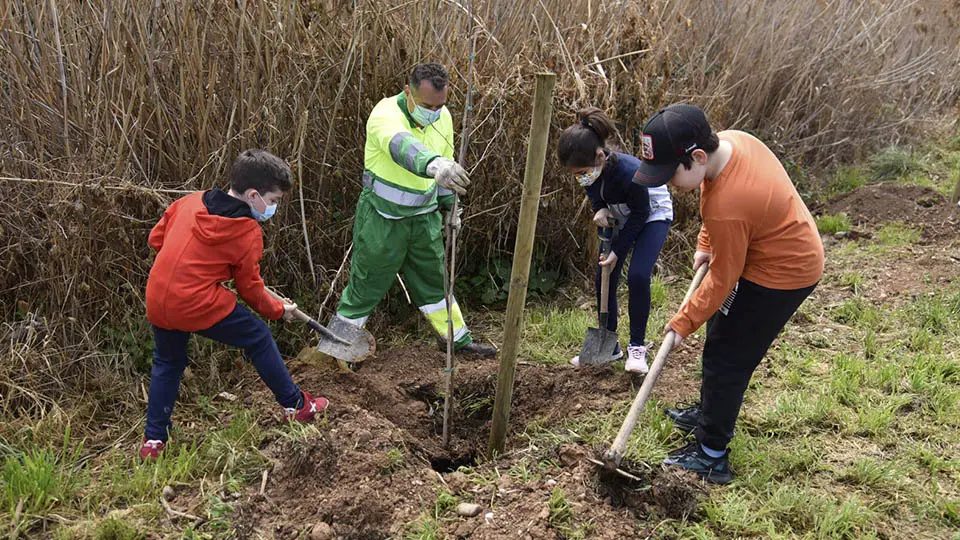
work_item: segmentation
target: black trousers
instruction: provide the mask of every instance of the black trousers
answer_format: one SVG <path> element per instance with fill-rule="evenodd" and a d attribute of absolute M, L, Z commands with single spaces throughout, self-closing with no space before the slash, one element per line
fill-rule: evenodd
<path fill-rule="evenodd" d="M 724 450 L 733 437 L 735 425 L 750 378 L 771 345 L 791 317 L 817 285 L 795 290 L 779 290 L 767 288 L 742 278 L 720 309 L 707 323 L 706 338 L 702 360 L 701 415 L 694 435 L 700 443 L 714 450 Z"/>

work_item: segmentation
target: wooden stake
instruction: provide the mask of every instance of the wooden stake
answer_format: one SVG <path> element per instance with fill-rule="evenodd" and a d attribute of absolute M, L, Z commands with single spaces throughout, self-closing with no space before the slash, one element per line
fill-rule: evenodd
<path fill-rule="evenodd" d="M 556 76 L 552 73 L 541 73 L 536 75 L 536 84 L 523 189 L 505 321 L 504 340 L 502 349 L 494 407 L 492 426 L 488 450 L 488 457 L 503 453 L 511 405 L 516 364 L 536 226 L 552 111 L 552 102 Z"/>
<path fill-rule="evenodd" d="M 951 201 L 955 204 L 960 203 L 960 165 L 958 165 L 958 177 L 957 182 L 952 195 Z"/>

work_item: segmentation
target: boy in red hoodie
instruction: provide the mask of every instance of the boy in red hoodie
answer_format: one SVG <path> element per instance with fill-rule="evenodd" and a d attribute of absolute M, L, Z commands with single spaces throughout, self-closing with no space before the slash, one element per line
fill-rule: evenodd
<path fill-rule="evenodd" d="M 227 193 L 217 188 L 183 197 L 171 205 L 149 235 L 149 244 L 157 253 L 146 287 L 147 316 L 153 327 L 155 342 L 145 432 L 140 457 L 147 459 L 157 458 L 166 443 L 182 374 L 188 363 L 187 346 L 191 332 L 242 349 L 284 410 L 286 419 L 308 421 L 327 407 L 328 401 L 303 391 L 293 382 L 267 325 L 237 302 L 236 295 L 221 284 L 232 279 L 240 295 L 251 308 L 267 319 L 289 318 L 296 305 L 275 300 L 266 291 L 260 272 L 263 243 L 260 223 L 274 215 L 278 204 L 292 186 L 291 171 L 283 160 L 263 150 L 252 149 L 241 152 L 230 170 L 230 189 Z"/>

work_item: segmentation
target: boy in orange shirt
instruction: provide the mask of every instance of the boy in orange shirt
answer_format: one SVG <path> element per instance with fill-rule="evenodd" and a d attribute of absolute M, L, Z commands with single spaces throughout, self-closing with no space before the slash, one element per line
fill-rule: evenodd
<path fill-rule="evenodd" d="M 269 320 L 288 318 L 297 305 L 278 301 L 268 294 L 261 278 L 259 262 L 263 251 L 261 223 L 273 216 L 278 204 L 292 186 L 291 171 L 283 160 L 263 150 L 251 149 L 241 153 L 231 167 L 229 192 L 217 188 L 188 195 L 171 204 L 149 235 L 149 244 L 157 253 L 146 287 L 147 316 L 153 327 L 155 342 L 144 437 L 140 452 L 143 459 L 156 459 L 165 447 L 182 374 L 188 363 L 187 346 L 191 334 L 195 333 L 243 350 L 290 420 L 308 421 L 328 406 L 327 400 L 302 391 L 292 380 L 267 325 L 238 303 L 236 295 L 221 284 L 232 279 L 240 295 L 250 307 Z"/>
<path fill-rule="evenodd" d="M 674 104 L 654 114 L 643 128 L 642 161 L 633 182 L 649 187 L 670 184 L 681 192 L 701 188 L 701 214 L 703 222 L 694 259 L 694 270 L 707 263 L 711 268 L 700 287 L 670 321 L 664 331 L 676 334 L 676 344 L 707 322 L 707 331 L 702 360 L 701 405 L 682 409 L 667 409 L 667 414 L 682 430 L 695 432 L 696 441 L 671 452 L 665 463 L 696 472 L 710 482 L 723 484 L 732 481 L 727 450 L 749 380 L 775 338 L 820 280 L 824 266 L 824 252 L 816 224 L 778 159 L 762 142 L 747 133 L 731 130 L 714 134 L 703 111 L 694 105 Z"/>

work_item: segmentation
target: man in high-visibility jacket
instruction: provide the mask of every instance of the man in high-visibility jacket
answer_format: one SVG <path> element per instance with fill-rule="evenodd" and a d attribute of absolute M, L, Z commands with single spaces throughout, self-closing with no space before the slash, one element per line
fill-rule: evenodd
<path fill-rule="evenodd" d="M 435 63 L 425 63 L 414 67 L 408 84 L 400 94 L 382 99 L 374 108 L 367 122 L 363 180 L 364 188 L 357 203 L 353 233 L 353 251 L 349 282 L 341 297 L 336 316 L 354 325 L 362 326 L 393 283 L 398 272 L 402 272 L 411 296 L 438 336 L 445 337 L 448 330 L 443 271 L 444 245 L 442 231 L 445 218 L 451 227 L 460 228 L 459 216 L 451 214 L 454 192 L 465 195 L 469 181 L 466 171 L 452 158 L 454 148 L 452 116 L 446 107 L 448 75 L 443 66 Z M 490 345 L 474 342 L 455 299 L 452 308 L 455 350 L 487 356 L 495 355 L 496 349 Z"/>

